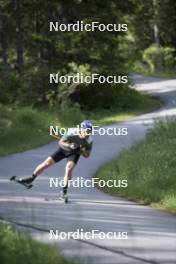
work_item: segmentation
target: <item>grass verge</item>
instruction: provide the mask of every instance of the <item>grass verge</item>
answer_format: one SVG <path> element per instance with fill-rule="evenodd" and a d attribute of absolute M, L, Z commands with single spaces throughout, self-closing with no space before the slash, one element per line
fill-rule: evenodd
<path fill-rule="evenodd" d="M 146 76 L 152 77 L 156 77 L 170 79 L 174 79 L 176 78 L 176 74 L 174 70 L 173 71 L 169 71 L 168 69 L 168 71 L 164 70 L 156 71 L 153 72 L 147 68 L 145 68 L 142 64 L 141 65 L 140 62 L 138 66 L 134 67 L 133 72 L 136 74 L 140 74 Z"/>
<path fill-rule="evenodd" d="M 87 117 L 91 120 L 97 125 L 101 126 L 124 121 L 139 115 L 149 112 L 151 112 L 157 109 L 161 106 L 159 99 L 155 97 L 148 94 L 140 94 L 140 98 L 138 104 L 133 107 L 135 108 L 131 109 L 121 110 L 120 109 L 102 110 L 96 110 L 92 113 L 87 113 Z"/>
<path fill-rule="evenodd" d="M 175 153 L 176 145 L 176 120 L 169 120 L 165 123 L 158 123 L 155 129 L 149 132 L 145 140 L 139 143 L 128 150 L 123 151 L 120 156 L 99 169 L 95 176 L 106 181 L 110 179 L 115 180 L 127 180 L 128 184 L 127 188 L 100 188 L 103 190 L 113 195 L 123 196 L 142 203 L 149 204 L 155 207 L 161 208 L 176 213 L 176 157 Z"/>
<path fill-rule="evenodd" d="M 155 72 L 147 71 L 144 70 L 142 71 L 135 72 L 137 73 L 145 76 L 152 77 L 164 78 L 169 79 L 174 79 L 176 78 L 176 74 L 172 72 L 160 71 Z"/>
<path fill-rule="evenodd" d="M 71 262 L 66 260 L 59 251 L 59 250 L 54 247 L 46 245 L 36 241 L 29 237 L 25 235 L 12 230 L 12 228 L 8 225 L 0 224 L 0 263 L 3 264 L 24 264 L 22 263 L 29 264 L 65 264 L 70 264 Z"/>
<path fill-rule="evenodd" d="M 20 107 L 4 106 L 0 106 L 0 156 L 4 156 L 9 154 L 23 151 L 49 143 L 53 140 L 49 135 L 49 129 L 50 125 L 62 127 L 76 126 L 84 119 L 91 119 L 95 124 L 100 126 L 112 123 L 126 120 L 140 114 L 152 111 L 160 106 L 159 100 L 149 95 L 140 95 L 140 102 L 135 110 L 132 109 L 123 111 L 118 109 L 108 110 L 97 110 L 92 113 L 88 112 L 84 113 L 80 110 L 79 106 L 70 106 L 64 105 L 60 108 L 56 108 L 38 109 L 30 107 Z"/>

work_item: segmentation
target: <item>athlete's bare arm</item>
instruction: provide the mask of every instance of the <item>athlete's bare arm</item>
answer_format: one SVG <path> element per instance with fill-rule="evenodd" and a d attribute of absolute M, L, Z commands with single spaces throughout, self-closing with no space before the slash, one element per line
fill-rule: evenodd
<path fill-rule="evenodd" d="M 80 153 L 83 157 L 88 158 L 90 155 L 91 151 L 87 150 L 84 148 L 82 148 L 80 152 Z"/>
<path fill-rule="evenodd" d="M 61 138 L 58 143 L 61 148 L 66 149 L 73 149 L 77 148 L 77 145 L 74 143 L 69 143 L 65 141 L 65 140 Z"/>
<path fill-rule="evenodd" d="M 70 144 L 63 139 L 61 138 L 58 142 L 59 146 L 62 148 L 70 148 Z"/>

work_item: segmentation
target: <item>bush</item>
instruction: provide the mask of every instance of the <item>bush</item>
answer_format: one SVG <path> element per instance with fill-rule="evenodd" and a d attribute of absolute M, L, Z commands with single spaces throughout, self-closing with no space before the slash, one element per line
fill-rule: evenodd
<path fill-rule="evenodd" d="M 94 109 L 109 109 L 114 108 L 125 109 L 129 109 L 136 108 L 136 104 L 137 106 L 139 102 L 140 103 L 141 96 L 138 92 L 134 90 L 129 88 L 123 84 L 119 85 L 114 85 L 104 84 L 94 83 L 89 85 L 81 84 L 77 86 L 73 93 L 69 95 L 70 100 L 75 103 L 79 103 L 81 109 L 90 111 Z"/>
<path fill-rule="evenodd" d="M 164 65 L 165 69 L 170 70 L 174 70 L 172 69 L 176 67 L 176 57 L 174 57 L 175 49 L 170 47 L 166 47 L 164 48 L 163 49 L 164 56 L 163 61 L 164 59 Z"/>
<path fill-rule="evenodd" d="M 78 103 L 74 104 L 74 105 L 70 103 L 71 102 L 64 100 L 66 101 L 63 101 L 59 110 L 59 114 L 58 117 L 61 124 L 68 127 L 71 125 L 75 126 L 78 125 L 81 121 L 85 119 L 85 115 L 81 112 L 80 107 Z"/>
<path fill-rule="evenodd" d="M 21 234 L 16 231 L 13 231 L 11 227 L 7 225 L 0 224 L 0 263 L 3 264 L 20 264 L 24 263 L 29 264 L 51 264 L 49 263 L 56 264 L 67 264 L 71 262 L 66 260 L 65 260 L 63 256 L 61 254 L 58 249 L 55 248 L 41 243 L 33 240 L 29 237 L 25 235 Z"/>
<path fill-rule="evenodd" d="M 143 60 L 148 66 L 150 71 L 152 72 L 156 72 L 157 70 L 161 70 L 162 67 L 162 70 L 169 71 L 173 70 L 174 67 L 175 69 L 176 63 L 176 59 L 174 53 L 175 53 L 175 49 L 171 47 L 158 47 L 158 46 L 153 44 L 144 51 L 143 56 Z"/>
<path fill-rule="evenodd" d="M 14 73 L 10 72 L 10 70 L 6 70 L 1 67 L 0 70 L 0 77 L 1 75 L 0 82 L 0 102 L 4 104 L 8 103 L 8 104 L 16 102 L 18 95 L 20 88 L 21 90 L 22 84 L 22 83 L 19 77 Z"/>
<path fill-rule="evenodd" d="M 151 72 L 153 72 L 157 70 L 159 66 L 159 64 L 161 64 L 163 56 L 163 49 L 154 44 L 153 44 L 145 50 L 143 54 L 143 58 L 144 62 L 146 62 L 148 65 Z"/>

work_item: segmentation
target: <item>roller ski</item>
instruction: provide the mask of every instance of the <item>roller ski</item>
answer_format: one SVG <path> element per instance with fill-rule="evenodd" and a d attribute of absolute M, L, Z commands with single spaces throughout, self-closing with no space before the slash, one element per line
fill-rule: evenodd
<path fill-rule="evenodd" d="M 30 181 L 30 178 L 26 179 L 17 179 L 16 176 L 12 176 L 10 179 L 10 181 L 14 181 L 14 182 L 19 184 L 23 186 L 28 189 L 32 188 L 33 186 L 32 182 L 31 184 L 32 181 Z"/>

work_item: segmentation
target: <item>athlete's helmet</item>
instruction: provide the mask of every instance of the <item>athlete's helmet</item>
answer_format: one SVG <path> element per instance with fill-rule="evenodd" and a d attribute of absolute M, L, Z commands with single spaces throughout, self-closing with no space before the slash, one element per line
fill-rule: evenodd
<path fill-rule="evenodd" d="M 85 121 L 81 122 L 80 127 L 84 129 L 92 130 L 93 125 L 91 121 L 87 120 L 83 120 Z"/>

